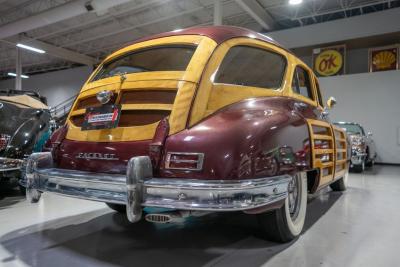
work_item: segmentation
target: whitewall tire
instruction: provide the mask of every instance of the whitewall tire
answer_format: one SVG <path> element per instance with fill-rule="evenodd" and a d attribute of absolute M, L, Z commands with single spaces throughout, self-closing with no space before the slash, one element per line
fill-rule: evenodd
<path fill-rule="evenodd" d="M 343 177 L 336 181 L 329 185 L 333 191 L 345 191 L 347 188 L 348 178 L 348 174 L 349 174 L 348 170 L 347 170 Z"/>
<path fill-rule="evenodd" d="M 307 203 L 307 196 L 308 192 L 307 187 L 307 174 L 304 172 L 296 174 L 292 177 L 292 181 L 289 184 L 288 195 L 283 206 L 279 209 L 258 215 L 260 227 L 267 239 L 279 242 L 289 242 L 301 234 L 304 224 L 306 215 Z"/>

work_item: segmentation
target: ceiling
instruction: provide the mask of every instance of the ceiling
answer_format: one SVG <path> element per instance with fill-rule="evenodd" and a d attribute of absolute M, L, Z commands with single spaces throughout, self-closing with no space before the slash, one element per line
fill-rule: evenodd
<path fill-rule="evenodd" d="M 53 23 L 0 39 L 0 79 L 5 79 L 7 72 L 15 70 L 16 53 L 15 44 L 22 38 L 29 38 L 43 42 L 55 48 L 62 48 L 93 59 L 97 62 L 116 49 L 127 44 L 140 37 L 166 31 L 198 25 L 213 25 L 214 0 L 131 0 L 101 12 L 87 12 Z M 222 20 L 223 24 L 240 26 L 264 32 L 296 27 L 375 12 L 400 6 L 400 1 L 358 0 L 304 0 L 303 4 L 292 6 L 287 4 L 288 0 L 221 0 Z M 0 0 L 0 36 L 3 27 L 10 23 L 14 23 L 34 16 L 53 9 L 61 8 L 77 0 Z M 32 74 L 67 68 L 81 64 L 69 60 L 66 56 L 58 57 L 51 53 L 39 54 L 23 50 L 22 55 L 23 74 Z M 256 14 L 247 11 L 239 4 L 247 1 L 255 2 Z M 266 21 L 267 25 L 256 21 L 260 14 Z"/>

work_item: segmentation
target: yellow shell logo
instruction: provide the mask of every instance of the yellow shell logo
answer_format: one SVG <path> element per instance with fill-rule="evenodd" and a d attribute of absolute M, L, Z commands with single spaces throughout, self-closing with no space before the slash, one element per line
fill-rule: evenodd
<path fill-rule="evenodd" d="M 331 49 L 324 51 L 317 56 L 315 60 L 315 69 L 317 73 L 323 76 L 329 76 L 337 74 L 341 69 L 343 65 L 343 59 L 342 55 L 338 51 Z"/>
<path fill-rule="evenodd" d="M 373 63 L 379 71 L 379 69 L 387 69 L 391 67 L 396 61 L 396 57 L 394 53 L 387 51 L 383 51 L 378 53 L 373 57 Z"/>

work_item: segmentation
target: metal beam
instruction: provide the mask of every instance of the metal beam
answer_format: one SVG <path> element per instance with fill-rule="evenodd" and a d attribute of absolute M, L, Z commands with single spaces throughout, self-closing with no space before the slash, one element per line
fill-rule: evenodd
<path fill-rule="evenodd" d="M 340 19 L 311 25 L 298 28 L 293 28 L 279 31 L 269 32 L 268 35 L 287 48 L 293 48 L 313 46 L 330 43 L 342 42 L 346 40 L 369 37 L 379 35 L 400 32 L 400 8 L 395 8 L 382 11 L 359 16 L 355 16 L 344 19 Z"/>
<path fill-rule="evenodd" d="M 15 89 L 18 90 L 22 90 L 22 84 L 21 77 L 22 73 L 21 58 L 21 53 L 20 48 L 16 47 L 16 70 L 15 85 Z"/>
<path fill-rule="evenodd" d="M 214 0 L 214 8 L 213 21 L 213 25 L 222 25 L 222 5 L 221 0 Z"/>
<path fill-rule="evenodd" d="M 99 14 L 103 14 L 105 12 L 110 8 L 121 4 L 129 2 L 131 0 L 115 0 L 111 1 L 101 0 L 93 0 L 89 1 L 85 0 L 74 0 L 55 7 L 22 19 L 0 26 L 0 39 L 3 39 L 24 32 L 49 25 L 87 13 L 91 11 L 91 9 Z"/>
<path fill-rule="evenodd" d="M 20 42 L 27 45 L 44 50 L 45 50 L 47 54 L 69 61 L 91 66 L 95 64 L 97 62 L 96 59 L 86 55 L 82 54 L 63 48 L 55 46 L 51 44 L 46 43 L 42 41 L 26 37 L 23 37 Z"/>
<path fill-rule="evenodd" d="M 88 20 L 81 24 L 75 24 L 67 27 L 63 27 L 59 29 L 52 32 L 47 32 L 34 37 L 34 39 L 43 39 L 51 37 L 55 35 L 63 34 L 67 32 L 82 28 L 88 27 L 92 25 L 97 25 L 100 23 L 104 23 L 104 21 L 122 17 L 131 12 L 138 12 L 149 7 L 154 5 L 159 6 L 157 5 L 162 5 L 173 0 L 148 0 L 140 4 L 136 4 L 132 6 L 129 6 L 123 9 L 119 10 L 115 10 L 104 15 L 100 17 L 96 17 L 90 20 Z"/>
<path fill-rule="evenodd" d="M 212 7 L 212 5 L 210 6 L 205 6 L 195 7 L 195 8 L 183 11 L 168 16 L 162 17 L 157 18 L 157 19 L 134 25 L 119 29 L 115 31 L 108 32 L 101 35 L 98 35 L 64 44 L 62 45 L 66 47 L 67 47 L 96 40 L 107 37 L 123 33 L 128 32 L 135 29 L 159 23 L 181 16 L 197 12 Z"/>
<path fill-rule="evenodd" d="M 235 0 L 238 5 L 244 10 L 258 23 L 266 30 L 271 30 L 274 28 L 274 24 L 275 24 L 274 20 L 268 12 L 255 0 Z"/>

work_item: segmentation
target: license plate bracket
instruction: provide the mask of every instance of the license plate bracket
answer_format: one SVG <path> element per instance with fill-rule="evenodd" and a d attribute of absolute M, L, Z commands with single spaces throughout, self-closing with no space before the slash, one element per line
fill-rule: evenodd
<path fill-rule="evenodd" d="M 108 129 L 117 128 L 121 113 L 121 105 L 112 105 L 104 105 L 95 107 L 91 107 L 87 108 L 85 114 L 84 119 L 81 130 L 93 130 Z"/>

